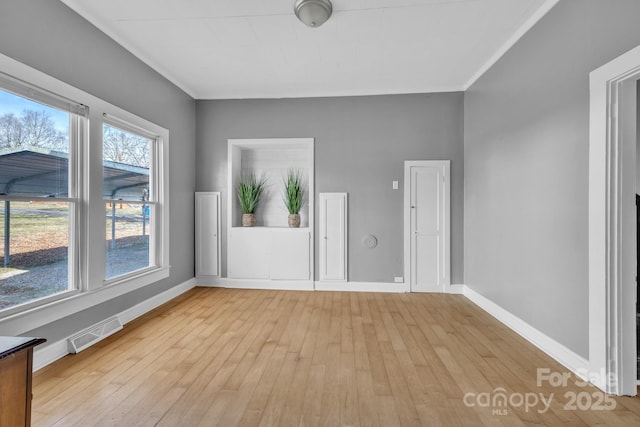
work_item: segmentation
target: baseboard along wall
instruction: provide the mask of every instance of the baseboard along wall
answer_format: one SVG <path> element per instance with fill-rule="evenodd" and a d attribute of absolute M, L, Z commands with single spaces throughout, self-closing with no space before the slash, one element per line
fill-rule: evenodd
<path fill-rule="evenodd" d="M 463 286 L 463 295 L 472 302 L 515 332 L 520 335 L 539 349 L 567 368 L 579 377 L 588 381 L 589 361 L 566 347 L 503 308 L 467 286 Z"/>

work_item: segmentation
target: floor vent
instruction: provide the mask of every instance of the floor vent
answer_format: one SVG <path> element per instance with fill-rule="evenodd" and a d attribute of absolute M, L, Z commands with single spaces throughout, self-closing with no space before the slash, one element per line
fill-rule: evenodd
<path fill-rule="evenodd" d="M 109 336 L 118 331 L 124 329 L 118 317 L 115 316 L 90 327 L 69 338 L 68 339 L 68 351 L 71 353 L 77 353 L 87 348 L 97 342 Z"/>

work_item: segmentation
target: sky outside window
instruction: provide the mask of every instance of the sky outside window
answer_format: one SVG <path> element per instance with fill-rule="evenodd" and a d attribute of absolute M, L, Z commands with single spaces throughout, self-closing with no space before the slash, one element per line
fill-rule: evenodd
<path fill-rule="evenodd" d="M 50 107 L 13 94 L 2 90 L 0 90 L 0 116 L 12 113 L 18 117 L 24 110 L 33 110 L 40 111 L 45 110 L 54 121 L 56 129 L 64 133 L 68 133 L 69 122 L 68 113 Z"/>

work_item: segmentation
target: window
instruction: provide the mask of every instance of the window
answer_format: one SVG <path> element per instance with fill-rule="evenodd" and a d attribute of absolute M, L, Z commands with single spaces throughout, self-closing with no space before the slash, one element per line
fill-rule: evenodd
<path fill-rule="evenodd" d="M 154 210 L 157 199 L 153 185 L 154 168 L 152 168 L 157 138 L 143 135 L 138 132 L 125 130 L 126 124 L 115 124 L 113 119 L 106 118 L 103 127 L 103 195 L 106 207 L 106 236 L 107 240 L 106 251 L 105 278 L 109 279 L 155 265 L 150 248 L 150 232 L 154 227 Z"/>
<path fill-rule="evenodd" d="M 10 80 L 1 79 L 7 90 L 0 90 L 0 208 L 0 250 L 2 257 L 0 268 L 0 310 L 63 296 L 77 289 L 75 277 L 75 248 L 72 242 L 76 227 L 75 216 L 78 200 L 73 170 L 77 141 L 71 135 L 77 135 L 79 122 L 83 116 L 72 111 L 84 112 L 82 106 L 77 105 L 72 108 L 69 103 L 45 93 L 36 93 Z M 32 99 L 21 95 L 27 92 Z"/>
<path fill-rule="evenodd" d="M 0 321 L 9 324 L 27 317 L 29 327 L 34 328 L 160 280 L 169 277 L 168 130 L 0 55 L 0 70 L 8 68 L 34 80 L 33 85 L 0 72 Z"/>

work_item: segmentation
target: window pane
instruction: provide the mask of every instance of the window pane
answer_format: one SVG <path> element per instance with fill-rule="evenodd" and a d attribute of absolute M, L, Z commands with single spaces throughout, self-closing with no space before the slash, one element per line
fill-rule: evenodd
<path fill-rule="evenodd" d="M 69 118 L 69 113 L 0 90 L 0 194 L 15 196 L 49 196 L 68 197 Z"/>
<path fill-rule="evenodd" d="M 0 222 L 3 226 L 0 230 L 0 250 L 3 255 L 3 261 L 0 265 L 0 310 L 69 290 L 68 270 L 69 212 L 70 204 L 61 202 L 29 202 L 5 201 L 0 203 Z M 8 227 L 9 235 L 4 234 Z M 9 243 L 7 247 L 7 236 Z"/>
<path fill-rule="evenodd" d="M 106 203 L 106 213 L 107 217 L 106 238 L 107 247 L 106 254 L 106 270 L 105 277 L 108 279 L 150 266 L 149 236 L 151 227 L 150 222 L 154 207 L 141 203 L 117 202 L 119 203 Z"/>
<path fill-rule="evenodd" d="M 103 156 L 104 178 L 104 199 L 111 199 L 136 201 L 155 200 L 149 192 L 149 173 L 151 146 L 152 140 L 106 124 L 103 127 Z"/>

